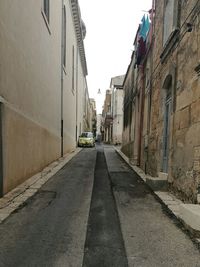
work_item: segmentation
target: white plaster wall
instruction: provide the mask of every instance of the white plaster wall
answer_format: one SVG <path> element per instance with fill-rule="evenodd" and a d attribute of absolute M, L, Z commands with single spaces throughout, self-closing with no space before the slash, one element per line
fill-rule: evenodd
<path fill-rule="evenodd" d="M 114 95 L 113 100 L 114 98 L 114 101 L 113 106 L 114 104 L 113 111 L 114 111 L 113 118 L 114 116 L 113 125 L 113 140 L 114 144 L 117 143 L 122 143 L 123 122 L 123 90 L 119 89 L 115 89 L 113 93 Z"/>
<path fill-rule="evenodd" d="M 0 49 L 0 56 L 1 60 L 0 69 L 0 93 L 9 103 L 14 105 L 15 109 L 23 113 L 28 117 L 57 135 L 59 134 L 60 120 L 60 111 L 59 107 L 60 103 L 60 45 L 61 1 L 51 1 L 50 28 L 51 34 L 49 33 L 41 12 L 42 6 L 42 1 L 26 0 L 15 1 L 11 0 L 0 0 L 0 38 L 1 42 Z"/>
<path fill-rule="evenodd" d="M 42 12 L 42 0 L 0 0 L 0 96 L 4 99 L 3 108 L 3 153 L 4 193 L 10 190 L 60 156 L 61 140 L 60 136 L 61 128 L 61 26 L 62 4 L 61 0 L 51 0 L 50 17 L 50 22 L 47 28 Z M 65 0 L 67 19 L 67 27 L 66 68 L 64 74 L 63 92 L 64 138 L 64 152 L 72 151 L 76 145 L 76 103 L 78 107 L 77 122 L 79 129 L 83 119 L 83 91 L 86 87 L 86 83 L 81 66 L 80 57 L 77 53 L 77 44 L 71 9 L 69 1 Z M 75 50 L 75 91 L 72 93 L 72 50 L 73 44 Z M 76 98 L 76 73 L 78 73 L 77 82 L 77 91 L 78 95 Z M 78 64 L 76 64 L 76 58 L 78 55 Z M 76 71 L 78 65 L 78 72 Z"/>
<path fill-rule="evenodd" d="M 75 140 L 76 134 L 76 70 L 77 48 L 77 44 L 72 14 L 71 7 L 68 0 L 64 2 L 66 9 L 67 26 L 66 27 L 66 62 L 67 62 L 65 71 L 64 72 L 63 95 L 63 105 L 64 127 L 64 152 L 68 152 L 75 148 L 76 144 Z M 73 60 L 72 51 L 74 45 L 74 91 L 72 88 Z"/>
<path fill-rule="evenodd" d="M 26 0 L 15 1 L 11 0 L 1 0 L 0 3 L 0 72 L 0 96 L 4 99 L 2 116 L 3 120 L 3 157 L 4 193 L 5 193 L 35 173 L 39 171 L 48 164 L 59 157 L 60 153 L 60 101 L 61 97 L 60 92 L 60 62 L 61 48 L 60 44 L 61 36 L 61 1 L 51 1 L 50 18 L 50 23 L 48 28 L 42 14 L 42 1 Z"/>

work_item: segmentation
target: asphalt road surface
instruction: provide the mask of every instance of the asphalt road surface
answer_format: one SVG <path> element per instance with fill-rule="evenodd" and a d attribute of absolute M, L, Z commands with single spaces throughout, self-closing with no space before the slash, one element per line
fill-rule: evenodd
<path fill-rule="evenodd" d="M 198 250 L 187 235 L 183 232 L 173 219 L 169 217 L 163 207 L 154 197 L 151 191 L 118 155 L 112 147 L 106 146 L 102 147 L 97 145 L 96 148 L 88 148 L 84 149 L 42 187 L 36 195 L 30 199 L 16 212 L 0 225 L 0 267 L 30 267 L 34 266 L 79 267 L 123 267 L 127 266 L 146 267 L 172 267 L 176 266 L 189 267 L 200 267 L 200 255 Z"/>
<path fill-rule="evenodd" d="M 0 267 L 39 267 L 64 266 L 77 267 L 82 265 L 86 232 L 93 182 L 96 157 L 96 153 L 95 149 L 84 149 L 42 187 L 40 191 L 31 199 L 26 203 L 24 207 L 7 219 L 4 223 L 0 225 Z"/>
<path fill-rule="evenodd" d="M 111 188 L 107 166 L 103 150 L 103 149 L 99 147 L 97 155 L 96 166 L 94 176 L 94 184 L 92 196 L 90 212 L 88 224 L 87 236 L 85 246 L 85 254 L 84 258 L 83 267 L 91 267 L 114 266 L 127 267 L 128 265 L 126 254 L 117 211 L 114 199 Z"/>

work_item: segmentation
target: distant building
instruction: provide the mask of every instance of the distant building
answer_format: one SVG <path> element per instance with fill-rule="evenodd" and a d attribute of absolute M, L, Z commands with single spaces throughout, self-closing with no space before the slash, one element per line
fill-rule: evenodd
<path fill-rule="evenodd" d="M 124 115 L 123 122 L 122 145 L 121 149 L 126 156 L 129 157 L 131 163 L 135 165 L 140 165 L 138 164 L 139 144 L 139 127 L 138 127 L 140 119 L 141 114 L 139 111 L 139 99 L 137 85 L 137 78 L 136 80 L 137 71 L 134 66 L 135 66 L 135 53 L 133 52 L 132 54 L 131 61 L 129 65 L 124 79 L 123 88 L 124 93 L 123 110 L 123 117 Z"/>
<path fill-rule="evenodd" d="M 112 94 L 111 99 L 111 111 L 113 120 L 112 133 L 112 143 L 115 144 L 121 144 L 122 142 L 123 121 L 123 95 L 124 97 L 123 90 L 123 84 L 125 75 L 120 75 L 122 76 L 118 76 L 111 78 L 110 86 Z"/>
<path fill-rule="evenodd" d="M 94 137 L 96 137 L 97 125 L 97 121 L 96 106 L 96 101 L 92 98 L 90 98 L 91 112 L 91 124 L 90 129 L 91 127 L 91 132 L 93 132 Z"/>
<path fill-rule="evenodd" d="M 97 114 L 97 127 L 96 136 L 99 142 L 100 141 L 101 141 L 102 138 L 101 133 L 102 127 L 101 129 L 102 121 L 102 114 Z"/>
<path fill-rule="evenodd" d="M 101 128 L 102 134 L 102 141 L 104 141 L 106 143 L 112 143 L 112 131 L 113 119 L 111 109 L 111 100 L 112 92 L 109 88 L 106 92 L 103 109 L 102 114 L 102 130 Z"/>

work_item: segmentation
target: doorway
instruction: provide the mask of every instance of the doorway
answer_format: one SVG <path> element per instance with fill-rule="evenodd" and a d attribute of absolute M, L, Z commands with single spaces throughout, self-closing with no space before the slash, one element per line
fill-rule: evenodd
<path fill-rule="evenodd" d="M 164 100 L 164 119 L 163 138 L 163 153 L 162 166 L 162 170 L 164 173 L 168 173 L 169 152 L 170 144 L 170 124 L 171 112 L 172 94 L 172 79 L 171 75 L 167 77 L 165 83 L 164 83 L 166 86 Z"/>

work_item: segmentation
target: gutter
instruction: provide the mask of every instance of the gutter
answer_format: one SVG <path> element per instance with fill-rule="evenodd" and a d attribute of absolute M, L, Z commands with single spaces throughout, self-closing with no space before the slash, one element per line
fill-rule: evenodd
<path fill-rule="evenodd" d="M 71 0 L 72 15 L 73 15 L 74 24 L 78 46 L 81 60 L 81 64 L 83 69 L 84 75 L 87 76 L 88 74 L 87 65 L 86 61 L 85 50 L 83 41 L 83 37 L 81 23 L 81 17 L 80 10 L 78 2 L 78 0 Z"/>

